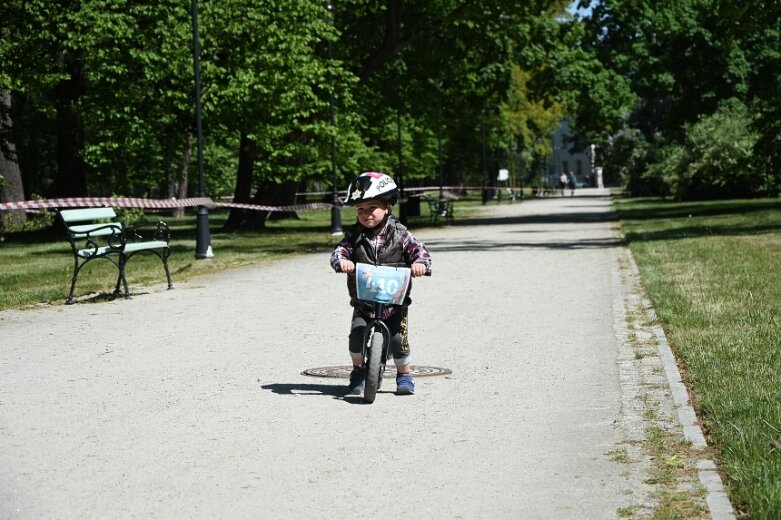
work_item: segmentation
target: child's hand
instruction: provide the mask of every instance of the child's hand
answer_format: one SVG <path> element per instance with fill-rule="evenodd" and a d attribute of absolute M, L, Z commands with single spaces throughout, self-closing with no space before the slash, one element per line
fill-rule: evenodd
<path fill-rule="evenodd" d="M 348 274 L 354 274 L 355 270 L 355 263 L 349 260 L 342 259 L 339 264 L 340 268 L 340 272 Z"/>
<path fill-rule="evenodd" d="M 412 277 L 416 277 L 425 276 L 427 269 L 426 265 L 422 263 L 416 262 L 417 263 L 412 263 L 410 267 L 412 272 Z"/>

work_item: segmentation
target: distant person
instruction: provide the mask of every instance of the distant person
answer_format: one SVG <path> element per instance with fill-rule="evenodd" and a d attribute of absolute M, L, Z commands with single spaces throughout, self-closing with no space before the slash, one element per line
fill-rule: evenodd
<path fill-rule="evenodd" d="M 562 171 L 559 178 L 559 185 L 560 193 L 562 197 L 565 195 L 565 190 L 567 186 L 568 181 L 568 177 L 564 171 Z"/>
<path fill-rule="evenodd" d="M 569 175 L 568 183 L 571 191 L 571 196 L 574 196 L 576 187 L 577 185 L 577 179 L 574 173 L 574 172 L 571 171 Z"/>

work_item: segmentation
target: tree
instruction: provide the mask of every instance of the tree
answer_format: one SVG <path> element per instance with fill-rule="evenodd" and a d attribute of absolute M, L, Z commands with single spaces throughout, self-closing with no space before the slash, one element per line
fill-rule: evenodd
<path fill-rule="evenodd" d="M 0 94 L 0 132 L 4 137 L 0 139 L 0 200 L 8 202 L 24 200 L 24 193 L 21 175 L 16 156 L 13 134 L 12 121 L 10 116 L 11 100 L 10 90 L 2 90 Z M 26 220 L 26 214 L 24 210 L 0 211 L 0 230 L 20 228 Z"/>
<path fill-rule="evenodd" d="M 238 169 L 234 195 L 235 201 L 277 205 L 292 203 L 298 182 L 321 167 L 318 141 L 324 141 L 328 129 L 323 118 L 327 113 L 325 100 L 327 68 L 322 42 L 334 35 L 325 7 L 303 0 L 289 0 L 271 3 L 236 1 L 205 6 L 203 13 L 203 36 L 204 116 L 213 136 L 219 138 L 216 133 L 240 136 Z M 266 217 L 264 213 L 232 210 L 228 228 L 235 229 L 245 226 L 262 227 Z M 339 86 L 350 79 L 336 67 L 332 71 L 332 81 Z"/>
<path fill-rule="evenodd" d="M 760 114 L 753 125 L 761 132 L 754 152 L 760 158 L 774 155 L 781 140 L 776 116 L 781 102 L 776 83 L 781 77 L 781 47 L 779 43 L 781 6 L 759 0 L 739 3 L 727 0 L 646 1 L 606 0 L 594 6 L 593 15 L 585 26 L 583 48 L 593 54 L 605 68 L 627 81 L 636 97 L 636 101 L 625 122 L 628 129 L 638 129 L 650 147 L 645 148 L 648 158 L 645 162 L 650 169 L 658 161 L 669 162 L 669 155 L 661 150 L 684 143 L 701 119 L 716 113 L 726 100 L 735 99 L 751 107 Z M 764 171 L 754 172 L 767 180 L 762 186 L 780 185 L 774 161 L 764 162 Z M 635 170 L 634 175 L 645 176 L 644 170 Z M 688 196 L 701 196 L 688 191 Z"/>
<path fill-rule="evenodd" d="M 362 124 L 362 135 L 377 153 L 375 159 L 380 164 L 395 163 L 390 156 L 395 147 L 395 113 L 397 109 L 407 116 L 404 128 L 417 133 L 419 146 L 404 156 L 405 164 L 411 164 L 404 177 L 419 178 L 434 177 L 439 159 L 438 142 L 442 136 L 446 175 L 451 182 L 482 181 L 482 136 L 484 132 L 492 150 L 504 149 L 508 145 L 502 129 L 506 128 L 507 118 L 501 107 L 512 89 L 512 70 L 534 38 L 536 26 L 564 10 L 566 2 L 532 2 L 519 7 L 515 2 L 484 3 L 445 1 L 387 2 L 384 9 L 372 9 L 368 3 L 353 7 L 337 18 L 337 26 L 345 28 L 338 46 L 346 55 L 343 59 L 361 80 L 356 91 L 356 104 Z M 547 48 L 551 42 L 541 42 L 538 47 Z"/>
<path fill-rule="evenodd" d="M 513 95 L 513 69 L 517 64 L 532 74 L 524 96 L 551 103 L 553 91 L 537 89 L 537 79 L 545 76 L 541 61 L 564 52 L 562 24 L 557 21 L 568 1 L 539 0 L 521 5 L 507 0 L 491 3 L 449 0 L 392 0 L 382 4 L 353 0 L 336 3 L 332 21 L 324 3 L 298 0 L 267 3 L 244 0 L 202 3 L 201 15 L 202 76 L 205 138 L 206 185 L 214 196 L 232 191 L 236 200 L 275 204 L 291 203 L 301 183 L 330 184 L 330 137 L 335 137 L 338 149 L 338 183 L 366 168 L 392 170 L 398 166 L 399 128 L 406 178 L 420 181 L 434 176 L 444 160 L 446 180 L 456 182 L 482 181 L 482 129 L 493 155 L 518 144 L 523 125 L 508 125 L 508 98 Z M 89 0 L 63 2 L 54 9 L 44 0 L 3 2 L 0 88 L 11 90 L 20 168 L 28 190 L 44 189 L 50 176 L 58 193 L 170 195 L 188 176 L 192 142 L 192 62 L 189 11 L 177 1 L 144 2 Z M 231 216 L 232 228 L 264 222 L 265 214 L 237 212 Z M 329 92 L 335 93 L 336 125 L 328 123 Z M 58 116 L 60 132 L 47 134 L 38 128 L 55 128 Z"/>
<path fill-rule="evenodd" d="M 0 3 L 0 91 L 7 91 L 10 95 L 7 116 L 13 125 L 13 133 L 7 132 L 0 136 L 5 146 L 13 146 L 15 158 L 27 189 L 32 193 L 57 194 L 51 191 L 56 182 L 58 157 L 63 163 L 69 159 L 62 152 L 67 147 L 61 146 L 59 156 L 57 150 L 57 137 L 58 133 L 55 88 L 67 79 L 59 59 L 62 55 L 58 44 L 61 32 L 58 28 L 64 19 L 63 9 L 52 10 L 44 0 L 10 0 Z"/>

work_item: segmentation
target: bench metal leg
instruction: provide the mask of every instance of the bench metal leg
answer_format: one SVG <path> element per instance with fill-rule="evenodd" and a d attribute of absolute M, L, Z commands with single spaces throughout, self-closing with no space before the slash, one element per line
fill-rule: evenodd
<path fill-rule="evenodd" d="M 78 273 L 80 268 L 78 260 L 78 256 L 74 260 L 74 269 L 69 293 L 66 299 L 66 305 L 70 305 L 74 303 L 73 295 L 75 290 L 77 279 Z"/>
<path fill-rule="evenodd" d="M 166 249 L 161 256 L 163 263 L 167 279 L 168 287 L 169 290 L 173 288 L 171 277 L 168 264 L 168 259 L 170 255 L 170 250 Z"/>
<path fill-rule="evenodd" d="M 126 254 L 125 263 L 133 256 L 137 253 L 145 251 L 154 254 L 160 258 L 163 264 L 167 280 L 168 285 L 167 289 L 173 289 L 172 280 L 168 263 L 168 259 L 170 256 L 170 249 L 165 249 L 161 252 L 154 250 L 141 250 L 133 252 L 127 255 Z M 124 280 L 124 263 L 121 270 L 123 278 Z M 125 280 L 125 284 L 127 288 L 127 283 Z"/>
<path fill-rule="evenodd" d="M 125 254 L 121 254 L 118 262 L 119 274 L 115 290 L 115 294 L 119 294 L 120 283 L 122 283 L 124 287 L 124 295 L 125 299 L 131 299 L 125 274 L 125 266 L 129 257 L 128 258 Z"/>

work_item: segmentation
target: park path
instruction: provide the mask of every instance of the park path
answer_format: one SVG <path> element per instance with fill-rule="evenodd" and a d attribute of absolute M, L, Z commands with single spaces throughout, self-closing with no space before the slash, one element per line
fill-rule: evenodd
<path fill-rule="evenodd" d="M 0 313 L 0 518 L 451 518 L 614 518 L 622 508 L 649 504 L 645 460 L 618 462 L 615 454 L 637 436 L 638 420 L 624 364 L 629 355 L 621 339 L 625 288 L 618 274 L 626 262 L 606 192 L 578 190 L 577 196 L 490 206 L 477 218 L 416 232 L 433 253 L 434 276 L 415 281 L 410 319 L 413 364 L 451 369 L 451 375 L 417 378 L 417 395 L 405 398 L 382 392 L 372 406 L 340 395 L 345 380 L 301 375 L 305 369 L 346 365 L 349 315 L 344 278 L 330 271 L 327 254 L 308 255 L 177 284 L 173 292 L 152 288 L 130 300 L 47 307 Z"/>

